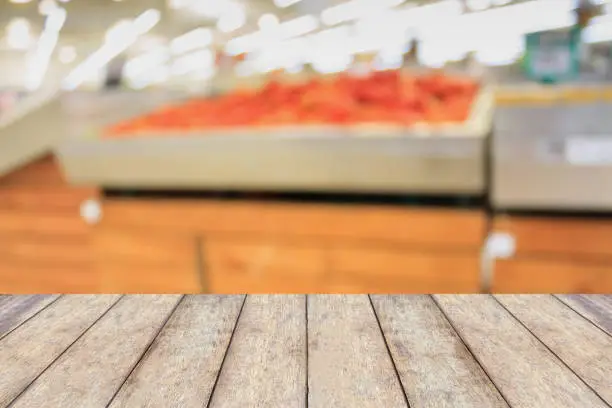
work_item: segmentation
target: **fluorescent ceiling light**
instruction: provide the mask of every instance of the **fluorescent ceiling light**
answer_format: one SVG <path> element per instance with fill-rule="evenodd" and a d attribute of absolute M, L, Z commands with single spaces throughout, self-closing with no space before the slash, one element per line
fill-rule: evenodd
<path fill-rule="evenodd" d="M 122 36 L 117 38 L 114 35 L 112 41 L 105 41 L 101 48 L 92 54 L 82 63 L 73 70 L 65 79 L 62 84 L 64 88 L 70 90 L 74 89 L 98 73 L 106 64 L 126 50 L 137 41 L 139 37 L 155 26 L 159 21 L 161 17 L 161 13 L 155 9 L 149 9 L 137 17 L 131 24 L 129 29 L 122 30 Z"/>
<path fill-rule="evenodd" d="M 135 57 L 126 62 L 124 69 L 127 76 L 136 76 L 141 74 L 145 74 L 152 69 L 165 64 L 170 59 L 170 55 L 168 51 L 164 46 L 156 50 L 150 51 Z"/>
<path fill-rule="evenodd" d="M 269 30 L 274 29 L 278 27 L 280 23 L 278 18 L 277 16 L 273 14 L 268 13 L 261 16 L 258 21 L 258 25 L 261 30 Z"/>
<path fill-rule="evenodd" d="M 16 4 L 26 4 L 31 2 L 33 0 L 10 0 L 11 3 Z"/>
<path fill-rule="evenodd" d="M 278 7 L 281 8 L 285 8 L 291 6 L 300 2 L 302 0 L 274 0 L 274 4 Z"/>
<path fill-rule="evenodd" d="M 56 2 L 55 0 L 40 0 L 38 4 L 38 10 L 40 14 L 46 16 L 48 15 L 59 7 Z"/>
<path fill-rule="evenodd" d="M 67 13 L 65 9 L 61 8 L 56 8 L 49 13 L 46 19 L 44 29 L 38 41 L 36 51 L 29 63 L 26 81 L 26 87 L 30 90 L 34 90 L 41 86 L 49 66 L 51 58 L 57 44 L 59 37 L 59 33 L 65 22 Z"/>
<path fill-rule="evenodd" d="M 353 0 L 325 9 L 321 14 L 321 19 L 325 25 L 335 25 L 344 22 L 357 19 L 367 15 L 378 10 L 395 7 L 403 3 L 405 0 Z"/>
<path fill-rule="evenodd" d="M 188 32 L 172 40 L 170 44 L 170 48 L 174 54 L 179 54 L 208 46 L 212 43 L 213 37 L 212 31 L 207 28 L 198 28 Z"/>
<path fill-rule="evenodd" d="M 177 76 L 183 75 L 196 70 L 205 70 L 214 67 L 215 59 L 214 53 L 210 49 L 205 49 L 188 54 L 176 59 L 172 64 L 171 69 L 172 75 Z"/>
<path fill-rule="evenodd" d="M 221 14 L 217 22 L 217 27 L 221 32 L 228 33 L 236 30 L 242 27 L 246 22 L 246 13 L 243 6 L 237 3 L 230 3 L 228 9 Z"/>
<path fill-rule="evenodd" d="M 63 64 L 69 64 L 73 62 L 76 58 L 77 56 L 76 50 L 74 46 L 64 46 L 59 49 L 59 53 L 58 55 L 59 61 Z"/>
<path fill-rule="evenodd" d="M 9 22 L 6 29 L 7 43 L 10 48 L 20 50 L 24 50 L 29 48 L 32 42 L 31 30 L 31 26 L 28 20 L 23 18 L 15 18 Z"/>
<path fill-rule="evenodd" d="M 294 19 L 283 22 L 276 26 L 269 26 L 264 21 L 264 27 L 270 27 L 263 30 L 258 31 L 230 40 L 225 47 L 227 53 L 231 55 L 236 55 L 249 52 L 261 48 L 295 37 L 301 36 L 314 31 L 319 28 L 319 22 L 317 18 L 311 15 L 305 15 Z"/>

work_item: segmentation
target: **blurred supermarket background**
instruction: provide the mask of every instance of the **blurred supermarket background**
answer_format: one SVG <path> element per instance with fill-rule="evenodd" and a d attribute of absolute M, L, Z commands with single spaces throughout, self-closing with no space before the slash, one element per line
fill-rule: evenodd
<path fill-rule="evenodd" d="M 479 292 L 611 292 L 612 284 L 612 0 L 8 0 L 0 3 L 0 258 L 0 292 Z"/>

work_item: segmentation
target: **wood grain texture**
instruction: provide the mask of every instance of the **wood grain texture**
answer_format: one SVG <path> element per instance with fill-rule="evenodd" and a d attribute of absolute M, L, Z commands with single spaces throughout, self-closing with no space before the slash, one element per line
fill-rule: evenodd
<path fill-rule="evenodd" d="M 136 232 L 100 226 L 96 228 L 92 241 L 93 248 L 94 268 L 99 276 L 101 292 L 142 293 L 202 293 L 200 273 L 197 256 L 197 243 L 195 237 L 168 234 Z"/>
<path fill-rule="evenodd" d="M 245 296 L 205 296 L 199 295 L 187 297 L 179 306 L 149 351 L 126 382 L 110 405 L 111 408 L 154 407 L 198 408 L 205 407 L 208 402 L 241 307 Z"/>
<path fill-rule="evenodd" d="M 411 406 L 426 408 L 451 407 L 455 408 L 490 407 L 509 407 L 506 403 L 471 354 L 464 345 L 436 305 L 429 296 L 372 296 L 372 300 Z"/>
<path fill-rule="evenodd" d="M 257 295 L 247 297 L 219 376 L 217 385 L 213 393 L 209 406 L 214 408 L 219 407 L 228 408 L 245 406 L 245 400 L 252 407 L 304 407 L 306 402 L 306 341 L 305 296 L 293 295 L 276 296 L 272 295 Z"/>
<path fill-rule="evenodd" d="M 491 291 L 497 293 L 612 293 L 612 264 L 602 264 L 588 263 L 571 260 L 554 259 L 517 258 L 506 260 L 496 260 Z"/>
<path fill-rule="evenodd" d="M 6 234 L 61 237 L 66 236 L 85 236 L 88 232 L 90 227 L 81 219 L 78 213 L 72 214 L 49 212 L 44 212 L 33 210 L 22 210 L 16 211 L 4 209 L 0 209 L 0 232 Z"/>
<path fill-rule="evenodd" d="M 507 295 L 498 295 L 497 300 L 505 307 L 591 387 L 609 404 L 612 405 L 612 337 L 603 332 L 550 295 L 525 295 L 521 296 Z"/>
<path fill-rule="evenodd" d="M 606 258 L 612 264 L 612 221 L 594 220 L 588 220 L 583 218 L 567 219 L 536 217 L 503 216 L 495 218 L 493 227 L 495 231 L 511 233 L 516 239 L 516 252 L 518 256 L 527 254 L 540 255 L 561 255 L 565 257 L 584 258 Z"/>
<path fill-rule="evenodd" d="M 383 407 L 387 408 L 406 407 L 406 403 L 402 388 L 394 370 L 391 358 L 388 353 L 367 295 L 310 295 L 308 299 L 308 308 L 309 406 L 317 408 L 334 407 L 342 408 L 363 407 Z"/>
<path fill-rule="evenodd" d="M 181 201 L 159 200 L 159 201 L 107 199 L 104 203 L 105 223 L 130 229 L 151 231 L 155 230 L 197 233 L 207 235 L 239 234 L 243 236 L 259 236 L 272 239 L 298 237 L 311 237 L 321 242 L 340 239 L 362 241 L 377 241 L 415 244 L 423 246 L 480 248 L 485 234 L 485 214 L 477 211 L 460 210 L 399 208 L 378 206 L 270 203 L 253 201 L 247 202 L 234 202 L 207 200 Z"/>
<path fill-rule="evenodd" d="M 208 290 L 213 293 L 279 293 L 283 294 L 317 292 L 322 290 L 327 269 L 327 259 L 323 250 L 312 245 L 288 244 L 279 244 L 274 242 L 239 240 L 216 240 L 212 239 L 205 241 L 202 247 L 203 258 Z"/>
<path fill-rule="evenodd" d="M 0 407 L 5 407 L 45 369 L 55 360 L 81 335 L 118 300 L 120 296 L 110 295 L 98 295 L 94 296 L 65 296 L 41 312 L 0 341 Z"/>
<path fill-rule="evenodd" d="M 10 295 L 8 296 L 0 296 L 0 340 L 9 332 L 17 327 L 26 321 L 53 302 L 60 296 L 56 295 L 36 295 L 14 296 Z"/>
<path fill-rule="evenodd" d="M 334 287 L 343 284 L 351 285 L 359 293 L 478 293 L 480 289 L 479 254 L 475 251 L 471 253 L 442 252 L 438 251 L 426 252 L 412 251 L 408 248 L 402 249 L 392 249 L 369 247 L 338 247 L 330 249 L 330 269 Z"/>
<path fill-rule="evenodd" d="M 49 293 L 81 294 L 94 293 L 100 293 L 98 279 L 95 272 L 86 264 L 81 267 L 59 263 L 45 263 L 40 260 L 33 262 L 27 259 L 12 259 L 10 263 L 0 264 L 0 292 L 16 294 Z"/>
<path fill-rule="evenodd" d="M 12 407 L 35 407 L 39 406 L 64 407 L 102 407 L 107 404 L 161 328 L 181 297 L 176 295 L 167 295 L 155 296 L 137 295 L 124 297 L 82 337 L 74 344 L 13 403 Z"/>
<path fill-rule="evenodd" d="M 498 303 L 489 295 L 436 295 L 435 299 L 473 352 L 512 407 L 574 407 L 578 408 L 591 407 L 606 407 L 608 406 L 571 371 Z"/>
<path fill-rule="evenodd" d="M 74 216 L 78 216 L 80 206 L 85 200 L 98 198 L 98 194 L 97 190 L 93 188 L 77 188 L 69 186 L 39 186 L 35 187 L 29 186 L 14 186 L 2 187 L 0 183 L 0 209 L 21 210 L 50 211 L 61 212 L 71 214 Z"/>
<path fill-rule="evenodd" d="M 578 313 L 609 334 L 612 335 L 612 295 L 591 295 L 587 296 L 583 295 L 558 295 L 557 298 Z"/>

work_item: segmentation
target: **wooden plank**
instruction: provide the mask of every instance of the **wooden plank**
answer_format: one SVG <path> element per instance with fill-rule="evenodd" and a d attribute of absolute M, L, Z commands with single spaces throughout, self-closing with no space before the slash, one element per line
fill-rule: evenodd
<path fill-rule="evenodd" d="M 30 385 L 11 406 L 15 408 L 24 407 L 52 406 L 59 407 L 101 407 L 107 404 L 124 381 L 175 308 L 181 297 L 177 295 L 160 295 L 156 296 L 137 295 L 124 297 L 74 344 L 47 370 Z"/>
<path fill-rule="evenodd" d="M 337 247 L 330 250 L 330 269 L 332 277 L 332 284 L 336 287 L 340 284 L 350 285 L 360 293 L 478 293 L 480 289 L 479 255 L 476 251 L 472 253 L 454 252 L 442 253 L 438 252 L 412 251 L 408 248 L 378 248 L 373 246 L 363 247 Z"/>
<path fill-rule="evenodd" d="M 13 237 L 13 239 L 3 240 L 0 250 L 0 258 L 7 264 L 14 262 L 35 265 L 44 265 L 50 263 L 57 263 L 68 266 L 73 266 L 82 267 L 91 262 L 91 254 L 89 250 L 88 242 L 81 237 L 80 240 L 68 238 L 66 239 L 47 237 Z"/>
<path fill-rule="evenodd" d="M 403 407 L 407 405 L 400 382 L 395 373 L 391 358 L 388 353 L 367 295 L 348 296 L 328 295 L 313 295 L 308 297 L 308 320 L 309 396 L 308 401 L 310 407 L 384 407 L 388 408 Z"/>
<path fill-rule="evenodd" d="M 492 297 L 484 295 L 435 295 L 435 299 L 468 346 L 487 372 L 489 376 L 512 407 L 571 407 L 582 408 L 608 407 L 605 403 L 586 385 L 499 304 Z"/>
<path fill-rule="evenodd" d="M 25 259 L 19 260 L 13 259 L 10 263 L 0 264 L 0 292 L 16 294 L 47 293 L 100 293 L 100 287 L 99 278 L 95 270 L 91 268 L 89 264 L 84 264 L 80 267 L 74 264 L 70 265 L 63 263 L 45 263 L 39 260 L 38 263 Z"/>
<path fill-rule="evenodd" d="M 426 296 L 371 296 L 374 306 L 411 406 L 420 407 L 463 407 L 467 408 L 478 407 L 509 407 L 430 297 Z"/>
<path fill-rule="evenodd" d="M 340 239 L 363 241 L 403 242 L 423 246 L 480 248 L 484 238 L 486 222 L 484 212 L 460 210 L 403 208 L 365 205 L 298 204 L 262 202 L 235 202 L 208 200 L 178 201 L 162 200 L 157 201 L 109 199 L 104 201 L 104 222 L 109 225 L 120 226 L 126 229 L 173 231 L 206 234 L 239 234 L 245 236 L 260 236 L 272 239 L 298 237 L 309 237 L 320 241 Z"/>
<path fill-rule="evenodd" d="M 320 291 L 323 287 L 323 280 L 327 271 L 327 259 L 323 250 L 312 245 L 294 244 L 281 244 L 264 240 L 259 241 L 239 240 L 217 240 L 211 239 L 205 241 L 202 247 L 203 258 L 208 290 L 213 293 L 306 293 Z"/>
<path fill-rule="evenodd" d="M 58 295 L 25 295 L 23 296 L 0 296 L 0 340 L 8 333 L 32 317 L 58 298 Z"/>
<path fill-rule="evenodd" d="M 170 234 L 165 235 L 158 233 L 144 233 L 102 227 L 96 229 L 92 239 L 93 247 L 94 266 L 100 277 L 101 291 L 106 292 L 135 293 L 202 293 L 202 281 L 197 256 L 197 243 L 195 237 L 181 236 Z"/>
<path fill-rule="evenodd" d="M 612 293 L 612 264 L 586 263 L 572 260 L 550 259 L 533 259 L 516 258 L 507 260 L 496 260 L 491 292 L 499 293 Z"/>
<path fill-rule="evenodd" d="M 306 337 L 305 296 L 293 295 L 275 296 L 265 295 L 263 296 L 248 296 L 238 322 L 223 365 L 220 372 L 217 385 L 213 392 L 209 406 L 227 408 L 248 406 L 259 407 L 304 407 L 306 402 Z"/>
<path fill-rule="evenodd" d="M 0 186 L 0 208 L 4 209 L 21 210 L 34 210 L 46 212 L 60 212 L 69 213 L 77 216 L 79 213 L 79 207 L 85 200 L 97 198 L 98 194 L 97 190 L 93 188 L 77 188 L 69 186 L 49 187 L 14 186 L 4 187 Z"/>
<path fill-rule="evenodd" d="M 612 405 L 612 338 L 550 295 L 500 295 L 495 298 L 506 308 L 607 402 Z"/>
<path fill-rule="evenodd" d="M 30 234 L 36 236 L 54 236 L 58 237 L 69 236 L 85 236 L 91 229 L 80 216 L 77 211 L 75 214 L 47 213 L 34 210 L 24 210 L 16 211 L 12 210 L 0 209 L 0 233 L 7 234 Z"/>
<path fill-rule="evenodd" d="M 580 218 L 572 219 L 566 219 L 539 217 L 514 217 L 505 216 L 494 219 L 494 230 L 500 232 L 506 232 L 514 235 L 516 242 L 516 251 L 517 255 L 531 254 L 536 255 L 561 255 L 565 256 L 589 258 L 597 257 L 601 258 L 606 257 L 611 264 L 612 261 L 612 222 L 598 219 L 589 220 Z"/>
<path fill-rule="evenodd" d="M 147 354 L 127 380 L 110 405 L 111 408 L 153 407 L 181 408 L 204 407 L 208 402 L 219 370 L 244 300 L 244 296 L 211 296 L 188 296 L 179 306 Z M 251 402 L 245 401 L 247 405 Z"/>
<path fill-rule="evenodd" d="M 87 296 L 65 296 L 41 312 L 0 341 L 0 407 L 5 407 L 43 371 L 51 364 L 80 336 L 106 312 L 120 297 L 116 295 L 91 295 Z"/>
<path fill-rule="evenodd" d="M 606 332 L 610 335 L 612 335 L 612 295 L 558 295 L 557 298 L 581 315 Z"/>

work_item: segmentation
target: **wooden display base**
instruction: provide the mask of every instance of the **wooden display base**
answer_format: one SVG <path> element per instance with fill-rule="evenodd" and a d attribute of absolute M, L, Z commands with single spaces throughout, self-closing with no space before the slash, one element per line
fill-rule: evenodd
<path fill-rule="evenodd" d="M 95 292 L 99 288 L 94 273 L 89 242 L 90 228 L 79 215 L 79 207 L 85 200 L 97 197 L 97 190 L 92 188 L 76 188 L 66 184 L 53 156 L 47 156 L 0 178 L 0 293 L 42 293 L 59 292 L 63 293 L 86 292 Z"/>
<path fill-rule="evenodd" d="M 492 292 L 505 293 L 612 293 L 612 220 L 569 218 L 514 216 L 505 216 L 494 219 L 494 231 L 510 234 L 516 240 L 516 254 L 509 259 L 497 260 L 495 264 L 492 287 Z"/>
<path fill-rule="evenodd" d="M 127 292 L 284 293 L 338 292 L 351 293 L 434 293 L 461 292 L 472 293 L 480 291 L 479 254 L 485 232 L 485 215 L 477 211 L 412 209 L 365 205 L 298 204 L 249 201 L 107 199 L 102 202 L 103 220 L 95 227 L 94 250 L 102 291 Z"/>

